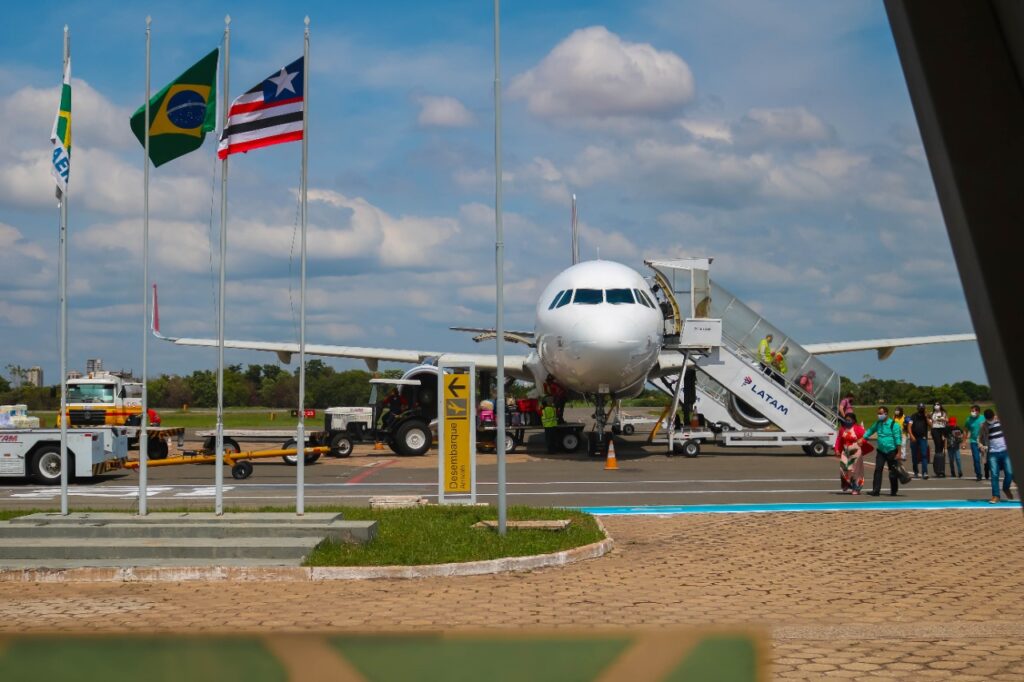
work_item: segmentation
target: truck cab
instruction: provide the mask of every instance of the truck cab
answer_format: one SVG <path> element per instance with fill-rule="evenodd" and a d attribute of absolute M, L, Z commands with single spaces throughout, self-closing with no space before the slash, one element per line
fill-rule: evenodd
<path fill-rule="evenodd" d="M 93 372 L 84 377 L 67 380 L 67 406 L 70 427 L 123 426 L 141 418 L 141 384 L 125 381 L 119 376 L 105 372 Z"/>

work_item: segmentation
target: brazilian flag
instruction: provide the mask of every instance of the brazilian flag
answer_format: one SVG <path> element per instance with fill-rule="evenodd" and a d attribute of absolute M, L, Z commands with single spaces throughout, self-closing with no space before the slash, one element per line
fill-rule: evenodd
<path fill-rule="evenodd" d="M 150 143 L 149 156 L 156 167 L 195 150 L 202 145 L 206 133 L 216 129 L 216 80 L 219 48 L 211 52 L 151 98 L 149 127 Z M 130 123 L 133 133 L 144 146 L 145 130 L 144 126 L 145 110 L 144 104 L 131 117 Z"/>

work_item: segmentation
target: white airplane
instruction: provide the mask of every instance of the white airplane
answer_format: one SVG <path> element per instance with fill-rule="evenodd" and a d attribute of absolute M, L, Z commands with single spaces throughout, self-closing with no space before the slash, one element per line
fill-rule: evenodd
<path fill-rule="evenodd" d="M 537 304 L 534 332 L 508 331 L 505 339 L 530 346 L 528 355 L 504 355 L 505 372 L 509 377 L 540 385 L 551 375 L 561 385 L 588 398 L 595 405 L 596 439 L 603 439 L 608 416 L 605 406 L 608 402 L 639 395 L 648 380 L 680 372 L 682 355 L 664 352 L 664 319 L 651 286 L 636 270 L 614 261 L 596 260 L 577 263 L 559 273 L 544 290 Z M 478 370 L 496 370 L 496 355 L 314 344 L 306 344 L 307 355 L 362 359 L 373 372 L 381 361 L 416 365 L 403 378 L 421 380 L 418 398 L 431 406 L 435 401 L 439 357 L 451 362 L 473 362 Z M 803 345 L 810 354 L 821 354 L 876 350 L 882 360 L 899 347 L 976 340 L 972 333 Z M 299 350 L 297 343 L 225 340 L 225 348 L 273 352 L 286 364 Z M 176 345 L 217 347 L 217 339 L 167 337 L 160 333 L 155 288 L 153 334 Z M 453 328 L 478 333 L 478 340 L 495 337 L 493 328 Z"/>

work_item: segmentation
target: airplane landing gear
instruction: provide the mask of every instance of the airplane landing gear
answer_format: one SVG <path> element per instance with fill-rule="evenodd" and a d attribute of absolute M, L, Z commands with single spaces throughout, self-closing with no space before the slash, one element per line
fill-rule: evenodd
<path fill-rule="evenodd" d="M 608 414 L 605 409 L 606 396 L 602 394 L 597 394 L 594 399 L 595 405 L 595 411 L 593 416 L 595 421 L 595 426 L 594 430 L 588 434 L 588 455 L 592 457 L 606 457 L 607 453 L 609 436 L 605 431 L 608 419 Z"/>

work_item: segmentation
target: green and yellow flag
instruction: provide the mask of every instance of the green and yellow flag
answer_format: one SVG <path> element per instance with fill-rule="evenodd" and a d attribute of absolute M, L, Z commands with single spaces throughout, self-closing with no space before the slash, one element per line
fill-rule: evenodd
<path fill-rule="evenodd" d="M 67 192 L 70 167 L 71 135 L 71 91 L 70 78 L 71 64 L 69 58 L 65 67 L 60 103 L 51 134 L 51 142 L 53 146 L 51 162 L 51 173 L 56 182 L 58 199 Z"/>
<path fill-rule="evenodd" d="M 151 98 L 149 127 L 150 143 L 149 156 L 154 165 L 158 166 L 198 149 L 205 139 L 205 133 L 216 129 L 216 80 L 219 48 L 211 52 Z M 144 104 L 132 116 L 130 122 L 132 130 L 139 141 L 144 144 L 145 129 L 143 123 L 145 108 Z"/>

